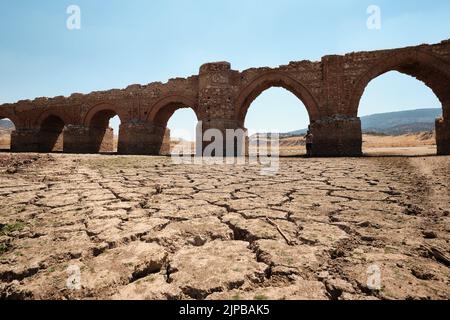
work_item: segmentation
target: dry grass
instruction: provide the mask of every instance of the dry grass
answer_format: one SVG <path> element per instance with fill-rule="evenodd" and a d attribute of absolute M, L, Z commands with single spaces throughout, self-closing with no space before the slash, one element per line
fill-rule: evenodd
<path fill-rule="evenodd" d="M 435 135 L 430 132 L 423 132 L 423 133 L 403 135 L 399 136 L 387 136 L 365 135 L 363 137 L 363 143 L 365 148 L 386 148 L 393 147 L 391 148 L 402 147 L 413 147 L 432 146 L 436 144 Z"/>
<path fill-rule="evenodd" d="M 295 136 L 297 137 L 292 137 L 282 138 L 280 141 L 280 155 L 283 156 L 289 156 L 302 155 L 306 154 L 306 145 L 305 138 L 302 136 Z"/>
<path fill-rule="evenodd" d="M 0 134 L 0 150 L 6 150 L 10 149 L 10 134 Z"/>
<path fill-rule="evenodd" d="M 377 149 L 385 149 L 384 152 L 389 154 L 389 149 L 402 148 L 434 147 L 436 144 L 435 135 L 431 132 L 422 132 L 422 133 L 402 135 L 400 136 L 389 136 L 365 134 L 363 136 L 363 149 L 367 152 Z M 306 154 L 305 145 L 304 137 L 289 137 L 281 139 L 280 144 L 280 155 L 285 156 Z"/>

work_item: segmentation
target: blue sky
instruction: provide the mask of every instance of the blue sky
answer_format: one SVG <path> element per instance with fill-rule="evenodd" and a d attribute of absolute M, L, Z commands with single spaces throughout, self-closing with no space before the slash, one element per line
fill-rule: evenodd
<path fill-rule="evenodd" d="M 172 77 L 196 74 L 200 65 L 206 62 L 226 60 L 231 62 L 234 69 L 242 70 L 250 67 L 273 66 L 304 59 L 317 60 L 325 54 L 340 54 L 354 51 L 379 49 L 438 42 L 450 38 L 450 2 L 442 0 L 425 1 L 349 0 L 345 1 L 255 0 L 86 0 L 57 1 L 0 0 L 0 103 L 44 96 L 68 95 L 74 92 L 87 93 L 91 91 L 125 87 L 134 83 L 144 84 L 154 81 L 164 81 Z M 390 111 L 439 106 L 436 98 L 422 83 L 408 77 L 388 74 L 372 82 L 361 103 L 361 115 Z M 305 109 L 295 97 L 281 89 L 270 89 L 262 94 L 252 105 L 246 123 L 248 128 L 290 130 L 304 127 L 308 123 Z M 382 30 L 370 30 L 366 28 L 367 7 L 374 4 L 381 8 Z M 81 30 L 66 29 L 67 7 L 73 3 L 81 8 Z M 193 114 L 188 111 L 177 111 L 169 125 L 180 128 L 192 126 Z M 275 109 L 287 110 L 276 117 Z"/>

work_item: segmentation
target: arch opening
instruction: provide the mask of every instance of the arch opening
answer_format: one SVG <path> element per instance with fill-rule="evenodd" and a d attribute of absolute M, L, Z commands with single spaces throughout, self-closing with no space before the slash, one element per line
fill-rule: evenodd
<path fill-rule="evenodd" d="M 104 109 L 98 111 L 93 115 L 88 124 L 89 128 L 89 132 L 91 144 L 92 152 L 97 153 L 114 153 L 118 152 L 119 147 L 120 143 L 120 127 L 121 121 L 120 117 L 114 110 L 110 109 Z"/>
<path fill-rule="evenodd" d="M 118 146 L 119 136 L 121 121 L 119 116 L 117 115 L 109 119 L 109 121 L 108 126 L 113 129 L 113 152 L 116 153 L 118 152 Z"/>
<path fill-rule="evenodd" d="M 161 122 L 166 124 L 166 139 L 170 139 L 170 154 L 194 155 L 196 151 L 196 132 L 198 121 L 198 119 L 194 111 L 188 107 L 180 107 L 170 113 L 170 116 L 167 121 L 165 118 L 167 114 L 163 115 L 163 119 L 156 119 L 157 123 L 162 123 Z"/>
<path fill-rule="evenodd" d="M 449 65 L 430 54 L 419 51 L 406 53 L 401 52 L 387 57 L 378 63 L 364 74 L 360 78 L 355 84 L 355 88 L 349 105 L 356 111 L 358 109 L 361 98 L 366 88 L 371 81 L 382 75 L 392 71 L 396 71 L 405 75 L 410 76 L 424 83 L 428 88 L 432 90 L 442 105 L 443 113 L 443 117 L 446 119 L 450 118 L 450 92 L 448 89 L 450 85 L 450 78 Z"/>
<path fill-rule="evenodd" d="M 435 125 L 436 119 L 443 116 L 443 105 L 436 93 L 440 92 L 438 88 L 429 86 L 434 80 L 423 81 L 423 76 L 416 65 L 407 65 L 377 75 L 369 81 L 363 92 L 358 105 L 358 115 L 361 119 L 362 129 L 362 145 L 363 153 L 367 155 L 418 155 L 437 154 Z"/>
<path fill-rule="evenodd" d="M 11 135 L 12 133 L 15 129 L 16 128 L 14 123 L 11 119 L 7 118 L 1 118 L 0 116 L 0 151 L 10 151 L 11 149 Z"/>
<path fill-rule="evenodd" d="M 286 75 L 278 73 L 271 73 L 265 74 L 252 81 L 240 94 L 237 101 L 237 105 L 235 117 L 238 122 L 243 126 L 245 122 L 246 115 L 251 104 L 259 95 L 268 89 L 275 87 L 282 88 L 292 93 L 303 103 L 307 110 L 310 122 L 320 118 L 320 115 L 317 102 L 307 88 L 294 79 Z"/>
<path fill-rule="evenodd" d="M 39 140 L 40 138 L 39 148 L 41 152 L 63 152 L 64 137 L 64 133 L 63 133 L 65 125 L 64 121 L 58 116 L 54 115 L 49 115 L 41 122 L 39 130 Z"/>
<path fill-rule="evenodd" d="M 199 119 L 192 105 L 182 100 L 176 99 L 177 102 L 169 102 L 157 108 L 152 117 L 153 124 L 156 126 L 156 132 L 159 136 L 158 142 L 161 144 L 157 146 L 160 155 L 181 154 L 193 154 L 195 151 L 196 129 Z"/>
<path fill-rule="evenodd" d="M 306 154 L 306 135 L 310 122 L 310 115 L 305 105 L 301 99 L 288 88 L 284 88 L 284 86 L 271 86 L 261 91 L 265 86 L 260 88 L 251 95 L 253 99 L 248 106 L 242 112 L 243 118 L 240 122 L 248 129 L 249 143 L 249 151 L 254 155 L 257 151 L 258 144 L 265 143 L 265 140 L 270 138 L 270 134 L 275 133 L 279 134 L 279 150 L 281 156 L 301 156 Z"/>

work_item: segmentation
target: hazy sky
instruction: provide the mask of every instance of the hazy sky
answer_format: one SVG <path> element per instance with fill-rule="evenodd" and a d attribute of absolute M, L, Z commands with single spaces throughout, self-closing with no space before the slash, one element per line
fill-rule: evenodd
<path fill-rule="evenodd" d="M 307 59 L 316 60 L 325 55 L 439 42 L 450 37 L 450 0 L 421 1 L 353 0 L 342 1 L 258 0 L 86 0 L 57 1 L 0 0 L 0 103 L 44 96 L 68 95 L 74 92 L 87 93 L 91 91 L 125 87 L 134 83 L 144 84 L 154 81 L 165 81 L 172 77 L 196 74 L 200 65 L 206 62 L 226 60 L 231 62 L 234 69 L 285 64 L 290 61 Z M 423 84 L 409 77 L 388 74 L 372 82 L 361 103 L 361 115 L 397 110 L 439 106 L 437 99 Z M 262 94 L 252 105 L 246 122 L 247 128 L 291 130 L 305 127 L 308 121 L 306 111 L 300 101 L 282 89 L 270 89 Z M 66 29 L 67 7 L 74 4 L 81 8 L 81 30 Z M 373 4 L 381 8 L 381 30 L 369 30 L 366 26 L 368 6 Z M 195 119 L 191 111 L 178 111 L 170 122 L 172 127 L 189 129 Z M 278 115 L 275 110 L 286 110 Z"/>

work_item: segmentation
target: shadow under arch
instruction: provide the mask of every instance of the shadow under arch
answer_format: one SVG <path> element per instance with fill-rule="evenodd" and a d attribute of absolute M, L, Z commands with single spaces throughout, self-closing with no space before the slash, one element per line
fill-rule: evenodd
<path fill-rule="evenodd" d="M 310 123 L 320 118 L 320 114 L 318 104 L 315 99 L 307 88 L 299 82 L 289 76 L 279 72 L 268 72 L 256 78 L 240 92 L 236 103 L 235 114 L 235 118 L 242 127 L 244 127 L 246 115 L 251 104 L 262 92 L 272 87 L 280 87 L 289 91 L 302 101 L 306 108 L 310 119 Z"/>
<path fill-rule="evenodd" d="M 193 110 L 198 120 L 200 120 L 197 110 L 197 100 L 193 98 L 187 96 L 181 95 L 170 95 L 159 100 L 151 109 L 147 116 L 147 121 L 150 121 L 159 126 L 166 127 L 169 120 L 176 110 L 183 108 L 189 108 Z"/>
<path fill-rule="evenodd" d="M 115 140 L 113 129 L 109 127 L 109 121 L 117 115 L 122 123 L 125 116 L 114 104 L 102 103 L 94 106 L 87 112 L 83 120 L 83 125 L 89 129 L 89 148 L 92 153 L 111 153 L 115 152 L 115 145 L 114 138 Z M 121 134 L 119 128 L 118 139 L 118 150 L 120 153 L 121 145 Z"/>
<path fill-rule="evenodd" d="M 99 112 L 108 111 L 112 112 L 113 113 L 118 116 L 121 120 L 121 121 L 125 120 L 127 115 L 125 110 L 121 110 L 117 105 L 110 103 L 106 103 L 102 102 L 93 106 L 87 111 L 82 120 L 82 124 L 87 127 L 89 127 L 92 123 L 93 118 L 96 117 Z"/>
<path fill-rule="evenodd" d="M 66 124 L 63 119 L 59 116 L 53 113 L 49 113 L 40 117 L 39 124 L 38 129 L 39 127 L 38 139 L 39 137 L 38 147 L 40 152 L 63 152 L 64 138 L 64 128 Z"/>
<path fill-rule="evenodd" d="M 197 121 L 201 121 L 197 108 L 197 99 L 183 95 L 171 95 L 161 99 L 152 107 L 150 112 L 147 115 L 147 121 L 152 123 L 155 127 L 155 133 L 157 137 L 156 143 L 153 147 L 156 153 L 160 155 L 168 155 L 171 151 L 171 140 L 170 131 L 167 127 L 168 122 L 177 110 L 182 109 L 191 109 L 195 114 Z"/>

